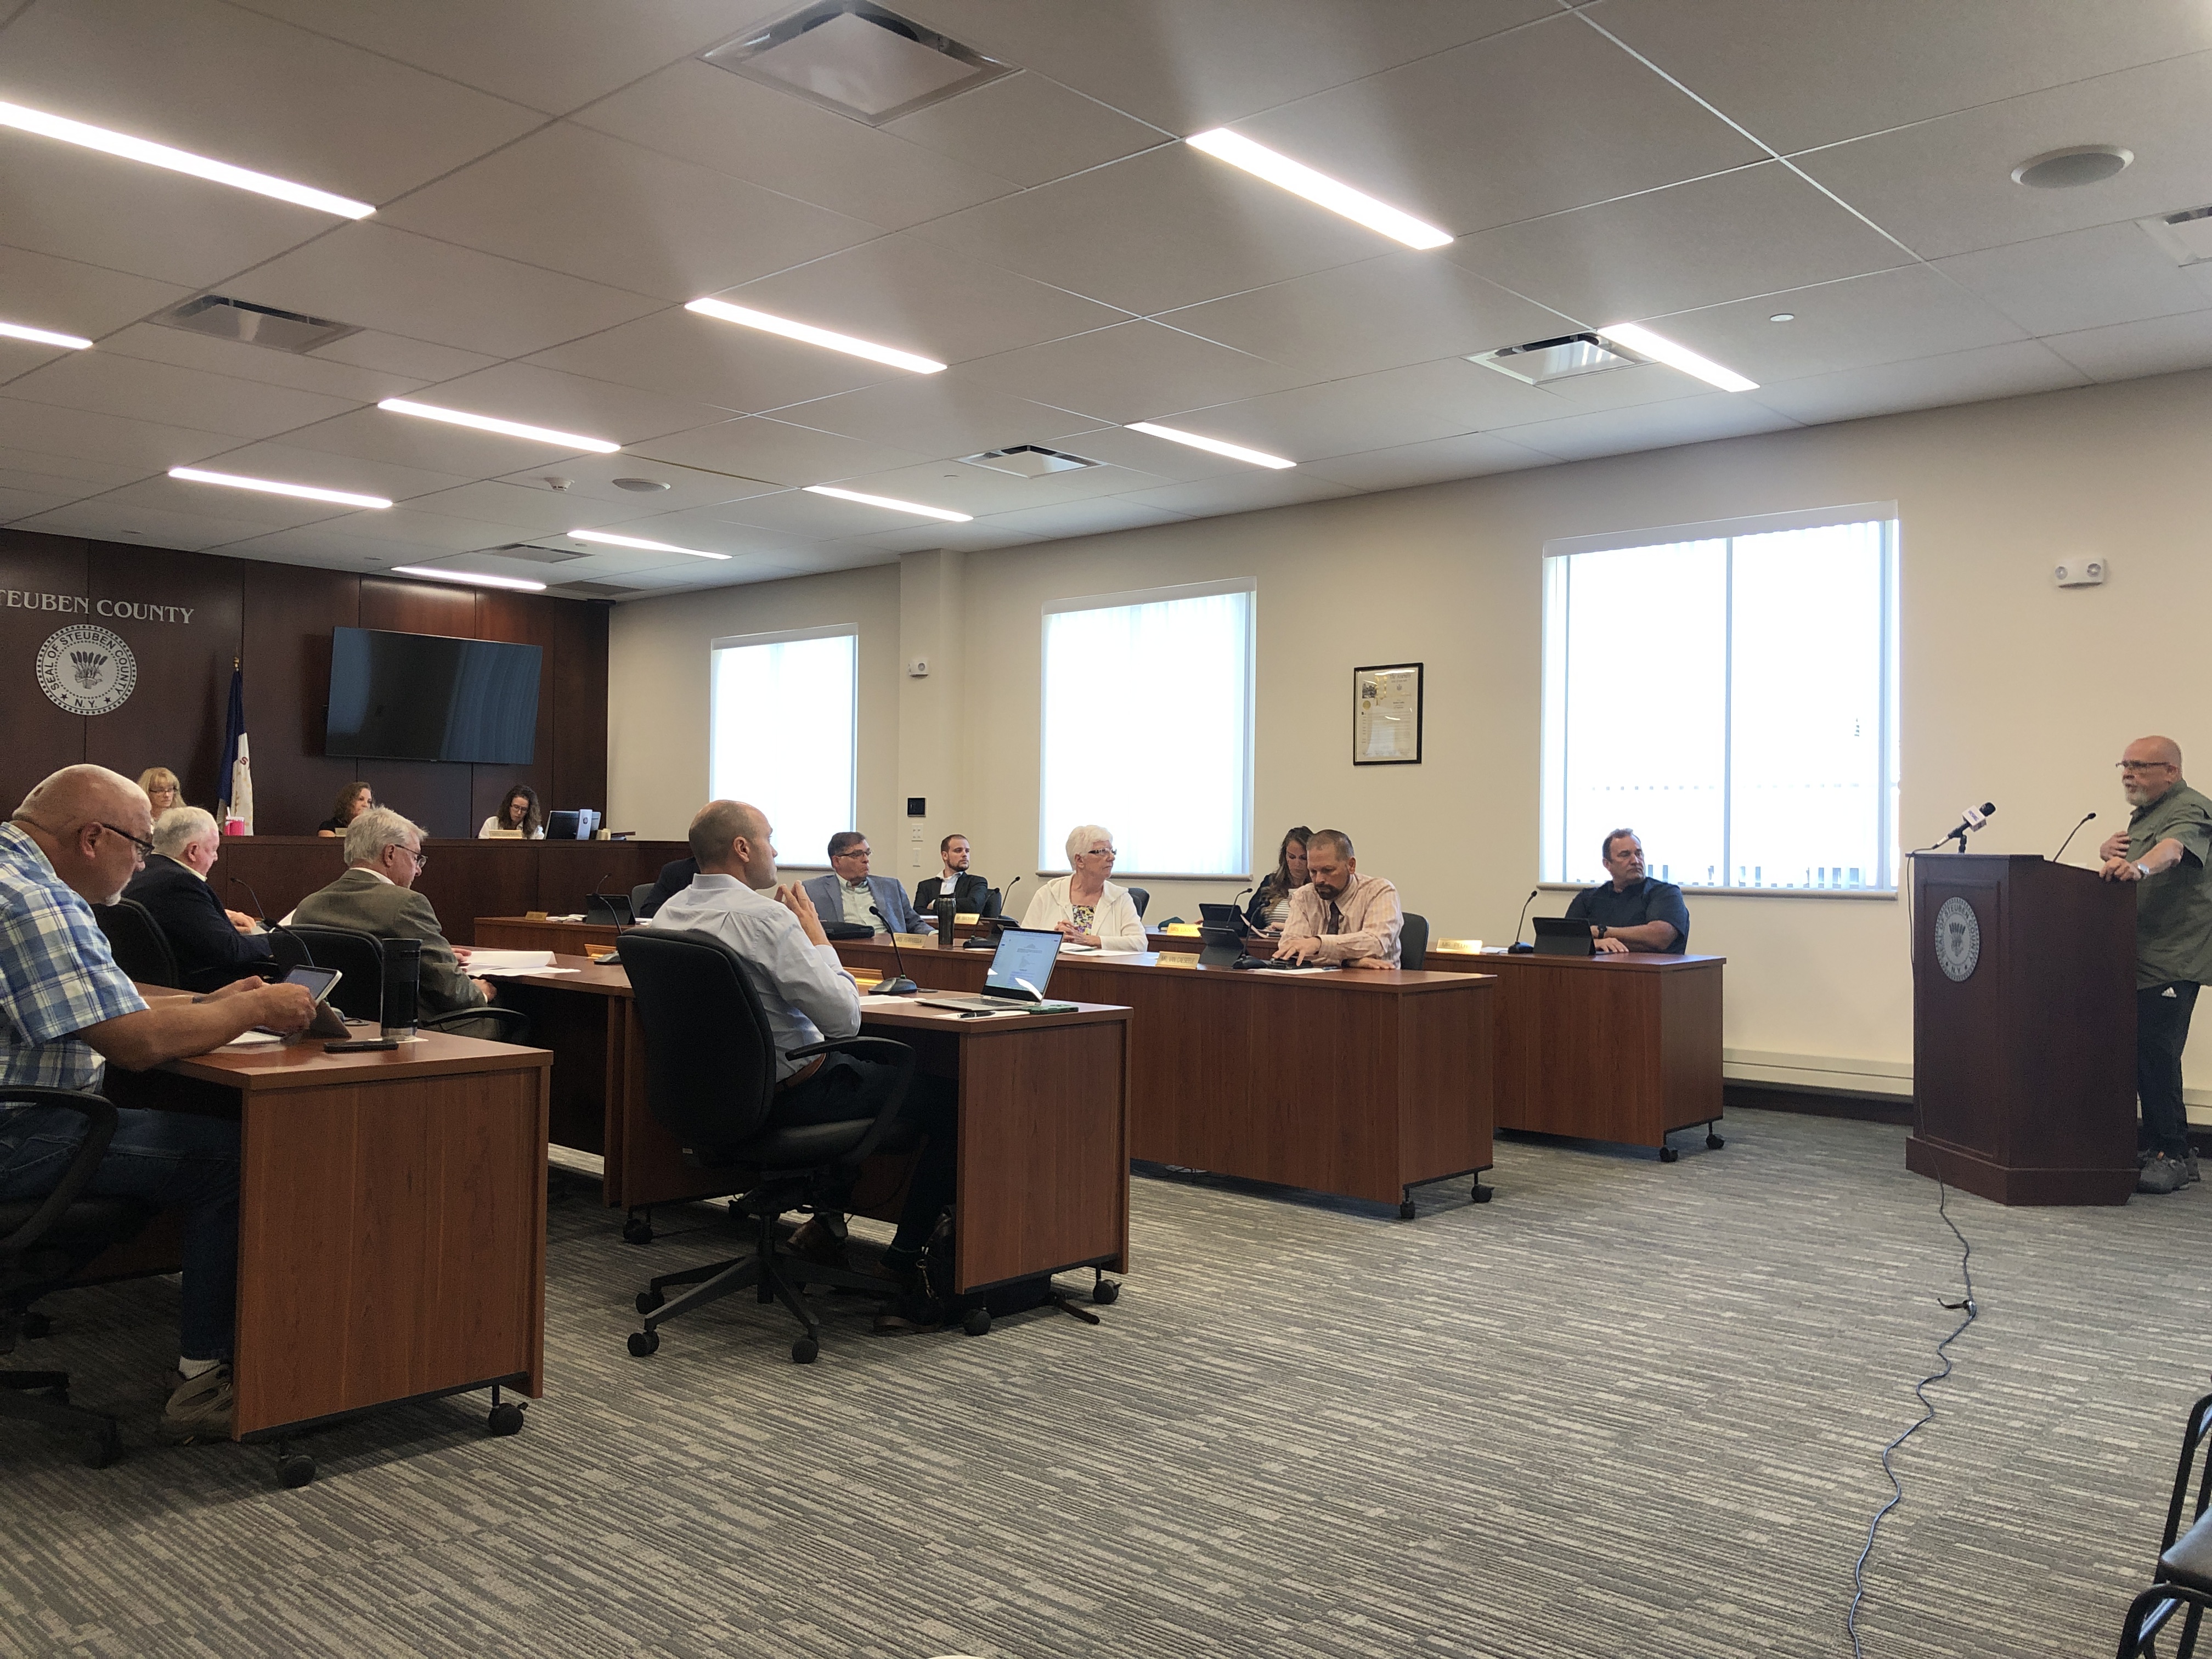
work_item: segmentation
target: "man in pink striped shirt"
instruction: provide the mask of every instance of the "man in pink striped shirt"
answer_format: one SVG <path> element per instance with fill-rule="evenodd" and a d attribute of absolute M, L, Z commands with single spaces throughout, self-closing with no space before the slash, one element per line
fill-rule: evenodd
<path fill-rule="evenodd" d="M 1344 832 L 1324 829 L 1313 833 L 1307 843 L 1309 883 L 1293 891 L 1275 957 L 1302 963 L 1315 961 L 1351 968 L 1389 969 L 1399 967 L 1402 911 L 1395 885 L 1386 878 L 1358 874 L 1352 843 Z"/>

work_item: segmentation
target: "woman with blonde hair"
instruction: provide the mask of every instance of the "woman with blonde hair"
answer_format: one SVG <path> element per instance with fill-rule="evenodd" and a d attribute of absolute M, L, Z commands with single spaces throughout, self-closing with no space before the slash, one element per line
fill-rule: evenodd
<path fill-rule="evenodd" d="M 1245 911 L 1248 924 L 1256 931 L 1270 936 L 1279 936 L 1287 915 L 1291 893 L 1308 883 L 1307 843 L 1313 832 L 1307 825 L 1298 825 L 1287 831 L 1279 845 L 1278 866 L 1258 886 Z"/>
<path fill-rule="evenodd" d="M 1080 825 L 1069 833 L 1065 845 L 1073 873 L 1043 884 L 1030 900 L 1023 921 L 1024 928 L 1058 931 L 1072 944 L 1116 951 L 1142 951 L 1146 946 L 1142 921 L 1127 890 L 1109 881 L 1116 855 L 1111 832 L 1102 825 Z"/>
<path fill-rule="evenodd" d="M 157 819 L 166 811 L 185 804 L 182 799 L 180 781 L 177 775 L 167 768 L 156 766 L 143 771 L 138 780 L 139 786 L 148 795 L 153 816 Z"/>

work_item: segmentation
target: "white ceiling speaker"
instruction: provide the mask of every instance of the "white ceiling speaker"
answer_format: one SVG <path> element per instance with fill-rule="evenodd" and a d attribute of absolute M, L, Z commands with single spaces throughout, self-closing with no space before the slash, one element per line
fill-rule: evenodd
<path fill-rule="evenodd" d="M 2133 151 L 2118 145 L 2074 146 L 2031 157 L 2013 169 L 2010 176 L 2016 184 L 2039 189 L 2072 188 L 2097 183 L 2118 174 L 2133 161 Z"/>

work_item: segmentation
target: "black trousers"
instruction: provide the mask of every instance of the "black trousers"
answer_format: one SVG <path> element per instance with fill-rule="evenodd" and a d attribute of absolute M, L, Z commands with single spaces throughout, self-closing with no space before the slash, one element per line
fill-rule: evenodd
<path fill-rule="evenodd" d="M 957 1183 L 957 1087 L 950 1080 L 915 1072 L 896 1121 L 914 1128 L 924 1137 L 891 1249 L 903 1255 L 917 1255 L 930 1236 L 942 1211 L 953 1201 Z M 781 1095 L 774 1109 L 776 1121 L 793 1125 L 844 1121 L 872 1115 L 890 1093 L 897 1075 L 896 1066 L 831 1054 L 814 1077 Z"/>
<path fill-rule="evenodd" d="M 2183 1096 L 2182 1057 L 2199 988 L 2196 983 L 2178 982 L 2141 988 L 2137 992 L 2136 1064 L 2141 1113 L 2138 1148 L 2176 1158 L 2186 1158 L 2189 1151 L 2185 1109 Z"/>

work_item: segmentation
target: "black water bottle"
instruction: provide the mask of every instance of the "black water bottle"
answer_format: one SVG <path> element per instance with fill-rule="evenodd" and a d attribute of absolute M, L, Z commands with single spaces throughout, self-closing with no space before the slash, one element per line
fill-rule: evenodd
<path fill-rule="evenodd" d="M 408 1039 L 415 1036 L 418 1014 L 421 941 L 410 939 L 386 939 L 382 941 L 384 969 L 381 1011 L 382 1036 L 388 1039 Z"/>
<path fill-rule="evenodd" d="M 957 948 L 957 941 L 955 936 L 955 920 L 957 913 L 957 896 L 952 891 L 941 889 L 933 906 L 936 921 L 938 947 L 945 949 Z"/>

